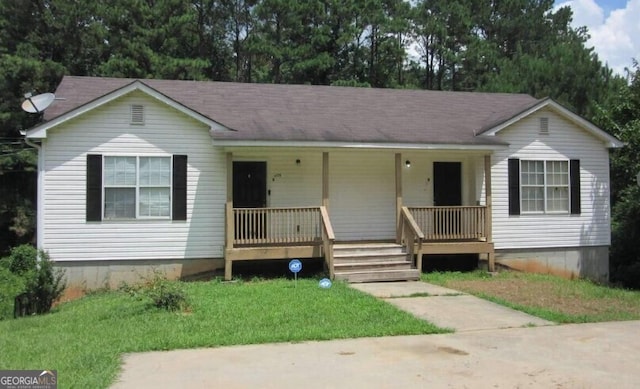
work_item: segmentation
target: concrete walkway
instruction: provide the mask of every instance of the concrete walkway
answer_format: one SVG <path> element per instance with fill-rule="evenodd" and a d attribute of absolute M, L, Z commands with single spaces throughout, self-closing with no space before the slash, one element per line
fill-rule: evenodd
<path fill-rule="evenodd" d="M 351 284 L 351 287 L 379 298 L 383 299 L 401 309 L 411 313 L 415 316 L 428 321 L 440 327 L 453 329 L 457 332 L 467 331 L 553 325 L 554 323 L 454 290 L 418 281 L 412 282 L 390 282 Z"/>

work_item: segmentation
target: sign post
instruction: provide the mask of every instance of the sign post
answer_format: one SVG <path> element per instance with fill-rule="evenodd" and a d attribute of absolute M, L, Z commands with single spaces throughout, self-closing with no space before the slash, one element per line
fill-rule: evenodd
<path fill-rule="evenodd" d="M 294 259 L 289 262 L 289 269 L 294 275 L 295 283 L 295 287 L 297 287 L 297 273 L 301 271 L 302 269 L 302 265 L 301 261 L 297 259 Z"/>

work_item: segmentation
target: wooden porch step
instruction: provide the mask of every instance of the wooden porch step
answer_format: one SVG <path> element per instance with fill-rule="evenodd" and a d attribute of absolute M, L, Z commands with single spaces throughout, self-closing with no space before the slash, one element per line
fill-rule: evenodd
<path fill-rule="evenodd" d="M 364 262 L 358 262 L 334 263 L 334 268 L 336 272 L 359 271 L 372 271 L 381 269 L 385 269 L 389 270 L 394 269 L 412 269 L 412 263 L 406 260 L 406 257 L 401 260 L 370 261 Z"/>
<path fill-rule="evenodd" d="M 418 270 L 414 268 L 413 263 L 409 259 L 405 249 L 402 245 L 391 243 L 350 243 L 348 244 L 338 244 L 334 245 L 333 257 L 334 261 L 334 274 L 336 279 L 352 282 L 365 282 L 411 280 L 418 280 L 420 276 Z"/>
<path fill-rule="evenodd" d="M 404 249 L 402 245 L 391 243 L 355 243 L 351 244 L 334 244 L 334 257 L 342 257 L 352 255 L 368 253 L 373 253 L 380 254 L 384 253 L 391 254 L 395 254 L 404 253 Z"/>
<path fill-rule="evenodd" d="M 399 253 L 388 253 L 364 252 L 349 254 L 342 253 L 336 254 L 334 251 L 334 263 L 337 264 L 356 263 L 377 262 L 388 262 L 395 261 L 393 262 L 403 261 L 407 261 L 407 254 L 403 252 Z"/>
<path fill-rule="evenodd" d="M 416 269 L 392 269 L 388 270 L 362 271 L 351 271 L 345 272 L 335 271 L 335 279 L 342 280 L 353 283 L 374 282 L 385 281 L 416 280 L 420 280 L 420 272 Z"/>

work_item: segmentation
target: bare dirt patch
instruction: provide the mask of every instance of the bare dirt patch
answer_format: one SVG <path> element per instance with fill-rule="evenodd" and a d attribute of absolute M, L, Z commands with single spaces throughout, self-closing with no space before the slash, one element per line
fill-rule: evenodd
<path fill-rule="evenodd" d="M 56 301 L 54 305 L 57 305 L 61 303 L 78 299 L 86 295 L 86 291 L 84 288 L 74 287 L 69 287 L 64 290 L 63 294 L 58 301 Z"/>
<path fill-rule="evenodd" d="M 482 294 L 503 300 L 518 305 L 535 308 L 549 310 L 576 317 L 584 316 L 593 318 L 609 316 L 640 316 L 640 305 L 636 299 L 629 299 L 606 295 L 596 296 L 593 292 L 575 285 L 576 281 L 563 280 L 562 282 L 548 278 L 532 278 L 515 273 L 507 277 L 497 277 L 473 280 L 450 280 L 446 283 L 447 287 L 473 294 Z"/>

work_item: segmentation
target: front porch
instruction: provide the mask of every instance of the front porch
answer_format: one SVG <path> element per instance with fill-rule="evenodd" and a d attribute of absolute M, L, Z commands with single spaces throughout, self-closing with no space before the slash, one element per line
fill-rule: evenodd
<path fill-rule="evenodd" d="M 490 155 L 485 155 L 483 169 L 484 205 L 414 206 L 405 205 L 403 199 L 403 168 L 410 161 L 404 162 L 402 153 L 395 153 L 394 159 L 395 191 L 395 206 L 387 204 L 395 209 L 395 217 L 375 222 L 374 231 L 395 231 L 382 240 L 379 234 L 368 238 L 366 225 L 356 234 L 352 233 L 344 238 L 335 232 L 329 207 L 340 200 L 330 199 L 329 151 L 322 153 L 322 204 L 317 206 L 286 207 L 266 206 L 266 201 L 253 202 L 258 206 L 234 206 L 234 191 L 240 186 L 233 172 L 234 154 L 227 152 L 227 199 L 225 215 L 226 234 L 225 241 L 225 279 L 232 279 L 233 261 L 308 258 L 324 258 L 327 271 L 332 278 L 364 282 L 370 280 L 416 278 L 422 270 L 423 256 L 433 254 L 458 254 L 477 253 L 486 255 L 490 270 L 494 269 L 494 251 L 491 235 L 491 192 Z M 393 243 L 399 246 L 392 256 L 384 254 L 384 250 L 377 250 L 378 254 L 372 255 L 355 254 L 350 257 L 342 251 L 335 257 L 336 245 L 346 242 L 362 246 L 354 251 L 372 252 L 371 241 Z M 340 203 L 340 210 L 335 216 L 339 219 L 354 218 L 350 215 L 345 216 L 345 205 Z M 368 193 L 359 200 L 365 203 L 370 199 L 375 200 L 375 193 Z M 278 173 L 273 175 L 273 182 L 282 175 Z M 271 189 L 265 188 L 265 193 L 271 194 Z"/>

